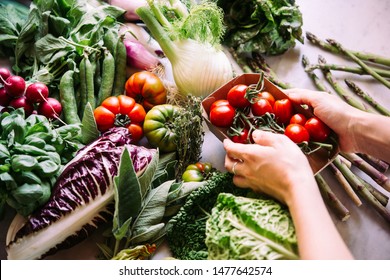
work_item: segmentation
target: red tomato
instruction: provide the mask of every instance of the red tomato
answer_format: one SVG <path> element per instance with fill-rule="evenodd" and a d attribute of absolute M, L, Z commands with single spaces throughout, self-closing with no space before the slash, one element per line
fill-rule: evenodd
<path fill-rule="evenodd" d="M 234 107 L 229 104 L 212 106 L 215 104 L 212 104 L 210 113 L 209 116 L 210 121 L 213 125 L 221 127 L 228 127 L 232 125 L 234 120 L 235 115 L 235 111 Z"/>
<path fill-rule="evenodd" d="M 248 86 L 243 84 L 239 84 L 232 87 L 227 94 L 227 101 L 228 99 L 230 105 L 236 108 L 244 108 L 250 106 L 250 104 L 249 100 L 245 98 L 246 92 Z"/>
<path fill-rule="evenodd" d="M 290 124 L 297 123 L 295 124 L 300 124 L 300 125 L 304 126 L 307 120 L 307 119 L 303 114 L 299 113 L 297 113 L 292 116 L 290 120 Z"/>
<path fill-rule="evenodd" d="M 251 105 L 251 110 L 253 115 L 256 116 L 261 116 L 268 112 L 269 113 L 273 113 L 273 109 L 272 106 L 267 99 L 260 99 Z"/>
<path fill-rule="evenodd" d="M 274 107 L 275 100 L 274 96 L 270 93 L 267 91 L 263 91 L 258 94 L 258 98 L 260 98 L 268 100 L 272 107 L 273 105 Z"/>
<path fill-rule="evenodd" d="M 122 126 L 128 128 L 133 137 L 132 138 L 133 142 L 137 142 L 143 137 L 142 124 L 144 121 L 146 114 L 145 110 L 142 105 L 136 103 L 134 99 L 128 96 L 124 95 L 117 96 L 111 96 L 107 98 L 102 102 L 101 106 L 98 106 L 94 111 L 94 115 L 98 128 L 102 132 L 108 130 L 109 128 Z"/>
<path fill-rule="evenodd" d="M 329 127 L 319 119 L 316 117 L 312 117 L 307 120 L 304 126 L 308 131 L 312 140 L 314 141 L 321 142 L 325 142 L 328 137 L 331 131 Z"/>
<path fill-rule="evenodd" d="M 286 127 L 284 135 L 285 134 L 288 137 L 294 142 L 298 144 L 298 143 L 307 142 L 309 141 L 310 137 L 309 133 L 305 127 L 301 125 L 297 124 L 290 124 Z"/>
<path fill-rule="evenodd" d="M 221 100 L 216 100 L 215 103 L 214 101 L 210 107 L 210 113 L 215 107 L 219 106 L 230 105 L 229 101 L 226 99 L 219 99 Z"/>
<path fill-rule="evenodd" d="M 245 128 L 241 130 L 239 135 L 235 135 L 231 136 L 231 140 L 236 143 L 246 144 L 249 143 L 249 139 L 248 138 L 249 134 L 249 130 L 246 128 Z"/>
<path fill-rule="evenodd" d="M 277 122 L 280 123 L 284 124 L 288 124 L 293 114 L 293 107 L 291 101 L 287 98 L 283 98 L 285 99 L 276 100 L 274 104 L 273 109 L 275 116 Z"/>

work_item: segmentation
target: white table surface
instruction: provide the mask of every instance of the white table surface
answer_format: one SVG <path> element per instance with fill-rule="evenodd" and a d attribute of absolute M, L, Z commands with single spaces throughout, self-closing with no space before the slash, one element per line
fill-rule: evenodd
<path fill-rule="evenodd" d="M 389 39 L 390 31 L 390 1 L 384 0 L 367 1 L 363 0 L 346 0 L 342 1 L 332 0 L 325 1 L 321 0 L 300 0 L 296 2 L 300 7 L 303 14 L 304 32 L 309 31 L 323 39 L 332 38 L 342 43 L 345 47 L 356 50 L 367 51 L 390 57 Z M 369 206 L 363 205 L 357 208 L 345 194 L 331 174 L 326 170 L 321 172 L 333 190 L 351 212 L 351 217 L 345 222 L 341 222 L 330 212 L 337 227 L 356 259 L 368 260 L 383 259 L 390 259 L 390 225 Z M 351 64 L 345 60 L 314 46 L 305 39 L 305 45 L 298 43 L 296 47 L 283 55 L 277 57 L 267 58 L 267 62 L 282 80 L 300 88 L 316 89 L 314 85 L 303 69 L 301 62 L 302 55 L 308 56 L 311 62 L 315 62 L 319 54 L 323 55 L 329 62 Z M 383 105 L 390 109 L 390 90 L 368 77 L 347 74 L 339 72 L 334 72 L 335 76 L 343 83 L 343 78 L 352 77 L 362 88 L 366 90 Z M 202 160 L 211 162 L 217 169 L 224 170 L 223 164 L 225 153 L 220 141 L 206 129 Z M 93 257 L 91 252 L 96 236 L 93 237 L 74 247 L 55 256 L 61 259 L 79 259 Z M 9 216 L 0 223 L 0 259 L 5 259 L 6 255 L 4 251 L 5 237 L 11 217 Z M 167 247 L 162 247 L 155 258 L 164 257 L 167 253 Z M 369 181 L 376 185 L 370 178 L 364 177 Z M 385 175 L 390 176 L 389 170 Z M 386 206 L 390 211 L 390 205 Z"/>

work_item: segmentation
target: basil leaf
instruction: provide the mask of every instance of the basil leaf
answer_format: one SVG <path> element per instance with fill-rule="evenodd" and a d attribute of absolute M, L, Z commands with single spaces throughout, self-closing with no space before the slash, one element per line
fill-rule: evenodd
<path fill-rule="evenodd" d="M 14 171 L 31 171 L 38 163 L 37 159 L 35 157 L 27 155 L 22 155 L 24 154 L 20 155 L 13 155 L 11 158 L 11 166 Z"/>
<path fill-rule="evenodd" d="M 43 192 L 42 187 L 38 184 L 31 184 L 25 183 L 12 191 L 12 195 L 16 200 L 18 202 L 22 204 L 29 204 L 32 202 L 36 201 L 42 196 Z"/>

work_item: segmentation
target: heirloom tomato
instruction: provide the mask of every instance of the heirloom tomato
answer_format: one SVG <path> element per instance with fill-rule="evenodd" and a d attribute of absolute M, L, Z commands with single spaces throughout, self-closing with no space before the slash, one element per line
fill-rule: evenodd
<path fill-rule="evenodd" d="M 142 138 L 143 134 L 142 128 L 142 124 L 145 118 L 146 112 L 142 105 L 136 103 L 134 99 L 128 96 L 124 95 L 120 95 L 118 96 L 111 96 L 105 99 L 100 106 L 97 107 L 94 111 L 94 115 L 99 131 L 103 132 L 113 127 L 127 127 L 132 135 L 134 143 L 138 141 Z"/>
<path fill-rule="evenodd" d="M 211 105 L 210 109 L 209 118 L 211 123 L 216 126 L 223 127 L 228 127 L 232 125 L 234 120 L 235 115 L 235 111 L 234 107 L 229 104 L 227 100 L 217 100 Z"/>
<path fill-rule="evenodd" d="M 198 182 L 202 181 L 208 177 L 211 170 L 212 170 L 212 166 L 210 163 L 206 162 L 196 162 L 198 163 L 188 165 L 186 169 L 183 173 L 182 176 L 182 180 L 185 182 Z"/>
<path fill-rule="evenodd" d="M 155 147 L 158 147 L 161 152 L 172 152 L 176 150 L 176 134 L 174 125 L 174 121 L 175 117 L 179 114 L 180 107 L 168 104 L 164 104 L 160 105 L 157 105 L 147 112 L 143 126 L 145 136 L 150 144 Z"/>
<path fill-rule="evenodd" d="M 227 95 L 227 99 L 230 105 L 236 108 L 244 108 L 250 106 L 250 104 L 249 100 L 245 97 L 248 86 L 243 84 L 239 84 L 234 86 L 228 91 Z"/>
<path fill-rule="evenodd" d="M 331 131 L 329 127 L 319 119 L 316 117 L 310 117 L 306 122 L 304 126 L 308 131 L 312 140 L 314 141 L 323 142 L 327 139 Z"/>
<path fill-rule="evenodd" d="M 137 72 L 130 76 L 126 82 L 125 87 L 126 95 L 131 97 L 135 99 L 137 103 L 142 104 L 146 111 L 150 110 L 153 106 L 158 105 L 165 104 L 167 100 L 167 94 L 166 89 L 162 81 L 158 76 L 151 72 L 147 71 L 141 71 Z"/>
<path fill-rule="evenodd" d="M 286 127 L 284 135 L 285 134 L 288 137 L 294 142 L 298 144 L 298 143 L 307 142 L 309 141 L 310 137 L 309 133 L 305 127 L 301 125 L 297 124 L 290 124 Z"/>
<path fill-rule="evenodd" d="M 293 109 L 292 102 L 287 98 L 283 98 L 285 99 L 280 99 L 275 101 L 273 108 L 273 110 L 277 122 L 283 124 L 288 124 L 293 114 Z"/>

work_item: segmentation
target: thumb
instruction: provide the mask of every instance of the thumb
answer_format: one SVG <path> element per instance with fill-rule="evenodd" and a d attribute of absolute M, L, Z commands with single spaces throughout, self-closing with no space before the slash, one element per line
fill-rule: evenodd
<path fill-rule="evenodd" d="M 273 133 L 269 131 L 257 130 L 255 130 L 252 135 L 253 139 L 255 143 L 264 146 L 273 146 L 274 142 L 281 136 L 279 134 Z"/>

